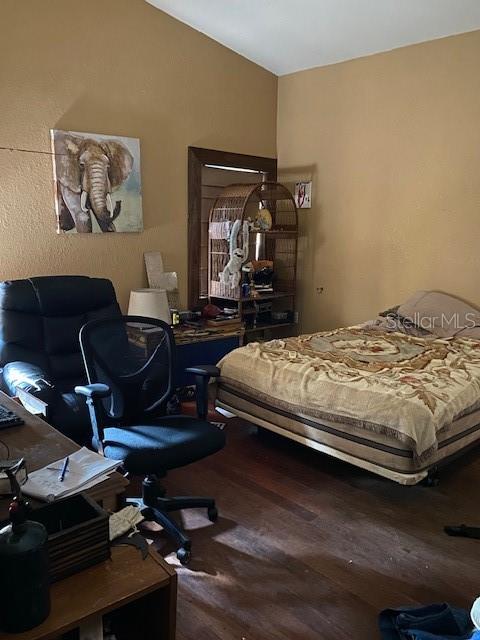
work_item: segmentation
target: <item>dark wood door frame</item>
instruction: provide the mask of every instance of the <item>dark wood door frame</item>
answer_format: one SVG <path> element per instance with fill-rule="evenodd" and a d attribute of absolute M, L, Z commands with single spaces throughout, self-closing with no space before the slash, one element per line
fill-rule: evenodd
<path fill-rule="evenodd" d="M 198 246 L 201 230 L 201 184 L 202 166 L 208 164 L 254 170 L 264 173 L 266 181 L 277 181 L 277 159 L 265 157 L 247 155 L 189 146 L 188 151 L 188 302 L 190 310 L 200 304 L 199 293 L 199 282 L 200 254 Z"/>

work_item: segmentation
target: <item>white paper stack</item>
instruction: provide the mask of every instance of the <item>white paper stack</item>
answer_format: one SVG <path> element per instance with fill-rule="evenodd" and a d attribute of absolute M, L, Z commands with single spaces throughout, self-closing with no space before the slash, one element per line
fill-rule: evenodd
<path fill-rule="evenodd" d="M 122 462 L 108 459 L 84 447 L 69 456 L 69 461 L 66 473 L 62 482 L 59 479 L 65 458 L 51 463 L 47 466 L 30 473 L 27 481 L 22 487 L 22 492 L 27 495 L 41 500 L 52 501 L 72 495 L 85 490 L 107 479 L 109 474 L 119 466 Z"/>

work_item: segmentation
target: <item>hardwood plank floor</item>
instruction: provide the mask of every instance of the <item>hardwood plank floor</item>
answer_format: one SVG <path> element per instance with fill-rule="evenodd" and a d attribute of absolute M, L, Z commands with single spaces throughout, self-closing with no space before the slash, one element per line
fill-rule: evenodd
<path fill-rule="evenodd" d="M 218 522 L 212 525 L 201 511 L 183 512 L 183 521 L 192 538 L 193 559 L 189 567 L 179 567 L 178 640 L 371 640 L 379 637 L 376 615 L 384 607 L 446 601 L 468 608 L 480 591 L 479 573 L 480 541 L 450 538 L 443 533 L 444 524 L 466 523 L 480 525 L 478 510 L 480 478 L 480 451 L 472 452 L 443 471 L 439 487 L 402 487 L 271 434 L 256 435 L 256 428 L 238 419 L 227 421 L 227 447 L 213 457 L 170 473 L 166 483 L 169 495 L 204 494 L 216 497 L 220 515 Z M 157 542 L 173 564 L 177 560 L 161 536 Z"/>

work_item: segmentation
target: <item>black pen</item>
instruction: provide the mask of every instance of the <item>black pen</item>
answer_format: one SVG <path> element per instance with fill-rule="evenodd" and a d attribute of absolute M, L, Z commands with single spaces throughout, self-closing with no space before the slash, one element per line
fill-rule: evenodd
<path fill-rule="evenodd" d="M 67 456 L 64 461 L 58 480 L 59 482 L 63 482 L 68 467 L 69 461 L 69 457 Z"/>

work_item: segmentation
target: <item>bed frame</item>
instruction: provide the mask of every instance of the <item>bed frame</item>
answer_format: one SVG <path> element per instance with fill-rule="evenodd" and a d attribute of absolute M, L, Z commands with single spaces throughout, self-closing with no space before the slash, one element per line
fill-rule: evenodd
<path fill-rule="evenodd" d="M 480 424 L 477 420 L 477 411 L 466 428 L 462 429 L 458 437 L 445 438 L 436 455 L 423 467 L 410 472 L 402 472 L 367 459 L 361 455 L 368 454 L 369 447 L 353 442 L 348 443 L 359 455 L 341 449 L 342 440 L 339 439 L 340 446 L 332 446 L 325 442 L 321 442 L 321 434 L 318 440 L 311 438 L 304 434 L 296 432 L 281 425 L 287 414 L 271 406 L 262 407 L 264 418 L 248 410 L 249 398 L 235 397 L 232 393 L 230 401 L 218 396 L 216 400 L 216 408 L 241 418 L 257 426 L 273 432 L 315 450 L 403 485 L 410 486 L 421 483 L 431 486 L 437 485 L 439 480 L 438 475 L 439 469 L 445 465 L 464 455 L 467 451 L 478 446 L 480 442 Z M 294 416 L 296 424 L 307 432 L 312 429 L 312 425 L 308 419 Z M 332 430 L 331 426 L 317 424 L 326 430 L 324 439 L 328 439 L 328 432 Z M 220 387 L 219 393 L 221 397 L 222 391 Z M 457 448 L 460 441 L 462 446 Z"/>
<path fill-rule="evenodd" d="M 390 470 L 370 462 L 320 443 L 305 436 L 302 436 L 249 413 L 243 411 L 229 405 L 221 401 L 217 401 L 215 406 L 221 408 L 240 418 L 292 440 L 315 450 L 333 457 L 404 485 L 414 485 L 426 480 L 436 475 L 438 465 L 420 472 L 413 474 L 405 474 Z"/>

